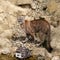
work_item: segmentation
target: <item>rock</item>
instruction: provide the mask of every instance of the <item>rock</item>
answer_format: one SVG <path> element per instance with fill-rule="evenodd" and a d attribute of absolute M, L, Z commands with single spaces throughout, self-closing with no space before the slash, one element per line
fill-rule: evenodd
<path fill-rule="evenodd" d="M 35 55 L 41 55 L 46 57 L 47 56 L 51 58 L 53 56 L 51 54 L 47 52 L 44 48 L 34 48 L 36 49 L 32 50 L 32 54 Z"/>
<path fill-rule="evenodd" d="M 60 58 L 60 32 L 59 34 L 60 30 L 60 0 L 50 0 L 52 1 L 48 0 L 0 0 L 0 55 L 1 53 L 5 54 L 12 53 L 10 54 L 14 55 L 14 53 L 19 46 L 23 45 L 30 50 L 31 50 L 32 54 L 32 55 L 36 55 L 40 58 L 42 55 L 43 58 L 47 57 L 49 57 L 45 59 L 48 60 L 49 60 L 50 57 L 52 60 L 59 60 Z M 33 43 L 27 42 L 25 42 L 29 39 L 25 39 L 26 41 L 24 41 L 24 38 L 23 39 L 19 37 L 25 37 L 26 37 L 26 35 L 24 29 L 21 28 L 21 26 L 18 21 L 18 17 L 21 17 L 22 16 L 25 18 L 22 20 L 26 19 L 30 20 L 34 20 L 34 18 L 37 19 L 41 16 L 45 18 L 51 25 L 50 24 L 51 28 L 51 38 L 52 42 L 51 40 L 51 45 L 53 49 L 53 50 L 52 52 L 56 51 L 55 52 L 57 53 L 53 54 L 55 53 L 52 54 L 52 53 L 48 53 L 45 48 L 39 47 L 35 47 L 37 46 Z M 12 39 L 13 35 L 16 39 L 16 37 L 19 38 L 15 40 L 17 41 L 11 41 L 15 39 Z M 38 56 L 40 54 L 41 56 Z M 59 53 L 58 51 L 59 49 Z M 20 5 L 22 6 L 19 6 Z"/>
<path fill-rule="evenodd" d="M 51 37 L 52 35 L 51 39 L 52 37 L 51 45 L 54 50 L 56 49 L 60 50 L 60 32 L 59 34 L 60 30 L 60 27 L 56 28 L 55 28 L 53 32 L 52 30 L 52 34 Z"/>
<path fill-rule="evenodd" d="M 47 2 L 47 0 L 38 0 L 40 3 Z"/>
<path fill-rule="evenodd" d="M 4 48 L 0 50 L 0 54 L 7 54 L 11 53 L 10 49 L 5 47 L 6 48 Z"/>
<path fill-rule="evenodd" d="M 60 60 L 60 50 L 53 50 L 52 52 L 52 56 L 51 60 Z"/>
<path fill-rule="evenodd" d="M 37 60 L 45 60 L 45 57 L 44 56 L 38 55 L 37 58 Z"/>
<path fill-rule="evenodd" d="M 1 0 L 3 1 L 0 1 L 0 5 L 2 9 L 6 12 L 7 11 L 7 13 L 12 14 L 12 16 L 15 12 L 15 16 L 17 12 L 18 14 L 20 12 L 21 15 L 21 11 L 22 12 L 25 12 L 26 14 L 26 10 L 28 9 L 24 9 L 20 7 L 18 7 L 12 4 L 8 1 Z M 8 3 L 6 5 L 5 1 L 6 2 Z M 24 13 L 22 13 L 23 15 Z M 8 5 L 9 5 L 9 6 L 8 7 Z M 3 7 L 4 7 L 4 8 L 3 9 Z M 7 7 L 7 10 L 6 9 Z M 13 10 L 13 8 L 14 8 L 14 9 Z"/>
<path fill-rule="evenodd" d="M 11 38 L 13 34 L 12 35 L 12 30 L 4 30 L 4 32 L 0 34 L 0 37 L 11 39 Z"/>
<path fill-rule="evenodd" d="M 0 34 L 4 31 L 1 25 L 0 28 Z"/>
<path fill-rule="evenodd" d="M 41 47 L 35 47 L 37 46 L 33 43 L 25 43 L 24 46 L 28 48 L 30 50 L 31 50 L 33 56 L 38 56 L 39 55 L 46 56 L 51 58 L 52 56 L 52 54 L 48 53 L 48 52 L 45 48 Z"/>
<path fill-rule="evenodd" d="M 18 0 L 7 0 L 13 4 L 16 4 Z"/>
<path fill-rule="evenodd" d="M 32 3 L 31 6 L 33 9 L 37 9 L 35 8 L 37 7 L 35 3 Z"/>
<path fill-rule="evenodd" d="M 60 57 L 59 56 L 56 56 L 52 57 L 52 60 L 60 60 Z"/>
<path fill-rule="evenodd" d="M 25 15 L 26 13 L 27 12 L 25 10 L 27 9 L 24 10 L 24 9 L 16 6 L 12 4 L 8 1 L 3 0 L 1 1 L 0 2 L 0 9 L 1 7 L 0 12 L 0 37 L 11 39 L 12 35 L 14 34 L 18 34 L 18 33 L 21 34 L 19 33 L 20 31 L 22 36 L 22 33 L 24 36 L 24 33 L 22 29 L 21 29 L 17 20 L 17 15 Z M 26 12 L 25 13 L 20 13 L 23 11 L 24 12 L 25 11 Z M 7 5 L 6 3 L 7 1 Z M 3 7 L 4 7 L 4 8 L 3 9 Z"/>
<path fill-rule="evenodd" d="M 21 5 L 26 4 L 31 4 L 32 2 L 32 0 L 18 0 L 17 3 L 17 5 L 20 5 L 23 4 Z"/>
<path fill-rule="evenodd" d="M 56 4 L 55 0 L 50 0 L 52 1 L 49 1 L 47 5 L 47 9 L 50 14 L 55 12 L 57 9 L 57 2 Z"/>
<path fill-rule="evenodd" d="M 10 41 L 8 39 L 4 38 L 0 38 L 0 55 L 1 53 L 5 54 L 10 53 L 10 49 L 12 45 Z"/>
<path fill-rule="evenodd" d="M 16 29 L 16 26 L 18 28 L 17 15 L 19 10 L 20 13 L 23 9 L 22 10 L 16 6 L 12 4 L 8 1 L 1 0 L 3 1 L 0 1 L 0 9 L 1 7 L 0 12 L 0 50 L 1 48 L 0 53 L 1 53 L 5 54 L 10 53 L 13 51 L 9 49 L 13 48 L 11 47 L 12 45 L 11 41 L 8 40 L 11 40 L 12 35 L 15 33 L 17 34 L 16 31 L 17 33 L 19 29 Z M 7 4 L 5 3 L 7 2 Z M 3 7 L 4 7 L 4 8 L 3 9 Z M 25 10 L 25 12 L 26 12 L 26 11 Z"/>
<path fill-rule="evenodd" d="M 8 39 L 4 38 L 0 38 L 0 46 L 3 47 L 11 47 L 12 44 L 11 43 Z"/>
<path fill-rule="evenodd" d="M 56 19 L 60 21 L 60 13 L 59 15 L 60 11 L 60 3 L 58 3 L 57 10 L 54 15 L 55 16 L 58 18 Z"/>
<path fill-rule="evenodd" d="M 22 46 L 18 47 L 18 48 L 15 53 L 15 56 L 20 59 L 24 59 L 30 57 L 31 55 L 31 53 L 29 49 L 23 46 Z"/>

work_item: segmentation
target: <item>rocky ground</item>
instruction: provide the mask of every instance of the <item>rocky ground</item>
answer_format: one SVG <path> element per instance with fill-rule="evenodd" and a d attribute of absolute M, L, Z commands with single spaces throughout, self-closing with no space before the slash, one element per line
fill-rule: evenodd
<path fill-rule="evenodd" d="M 17 47 L 21 46 L 19 45 L 23 45 L 25 46 L 31 50 L 32 50 L 32 55 L 38 55 L 36 56 L 40 55 L 44 56 L 45 60 L 60 60 L 60 0 L 0 0 L 0 54 L 3 54 L 1 53 L 6 54 L 11 53 L 12 57 L 13 56 L 15 51 L 16 51 Z M 13 39 L 12 36 L 19 37 L 23 36 L 24 38 L 26 35 L 24 31 L 21 27 L 19 23 L 18 24 L 18 19 L 22 16 L 23 19 L 27 18 L 25 19 L 29 19 L 33 20 L 31 19 L 36 19 L 40 17 L 40 16 L 45 18 L 50 24 L 51 28 L 51 38 L 52 42 L 51 40 L 51 45 L 53 49 L 52 53 L 48 53 L 46 49 L 42 47 L 36 47 L 34 43 L 26 43 L 28 42 L 24 43 L 24 39 L 22 38 L 16 39 L 18 38 Z"/>

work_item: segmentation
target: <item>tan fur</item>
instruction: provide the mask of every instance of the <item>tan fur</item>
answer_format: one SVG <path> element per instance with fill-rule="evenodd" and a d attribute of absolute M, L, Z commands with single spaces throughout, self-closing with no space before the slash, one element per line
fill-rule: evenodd
<path fill-rule="evenodd" d="M 43 45 L 50 53 L 51 49 L 50 43 L 51 41 L 51 37 L 50 36 L 51 32 L 50 25 L 44 18 L 40 18 L 40 19 L 29 20 L 27 19 L 28 20 L 19 19 L 18 22 L 22 23 L 20 25 L 22 28 L 22 25 L 25 30 L 26 34 L 26 35 L 28 39 L 28 40 L 36 42 L 37 42 L 41 45 Z M 37 40 L 38 41 L 36 41 L 36 40 Z"/>
<path fill-rule="evenodd" d="M 37 36 L 40 40 L 40 43 L 43 44 L 45 40 L 46 42 L 46 48 L 49 49 L 50 47 L 50 41 L 51 41 L 50 37 L 51 39 L 50 34 L 50 24 L 43 18 L 38 19 L 36 21 L 36 19 L 31 21 L 25 20 L 24 27 L 25 25 L 25 31 L 28 38 L 28 40 L 30 35 L 32 40 L 33 40 L 37 39 Z M 39 40 L 37 40 L 37 41 L 38 41 Z"/>

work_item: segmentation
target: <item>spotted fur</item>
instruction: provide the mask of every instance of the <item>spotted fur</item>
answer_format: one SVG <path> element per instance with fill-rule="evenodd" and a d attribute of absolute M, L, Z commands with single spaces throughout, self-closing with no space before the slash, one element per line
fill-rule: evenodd
<path fill-rule="evenodd" d="M 39 41 L 40 45 L 43 44 L 45 46 L 43 47 L 47 47 L 46 48 L 49 52 L 51 48 L 50 44 L 51 40 L 50 33 L 51 35 L 50 31 L 51 33 L 50 24 L 43 18 L 39 18 L 41 19 L 36 19 L 31 21 L 25 20 L 25 26 L 24 24 L 25 28 L 26 34 L 29 40 L 30 38 L 31 42 L 33 40 L 34 41 L 37 36 L 38 39 L 38 36 L 40 40 Z M 37 39 L 37 41 L 38 41 L 38 40 Z"/>

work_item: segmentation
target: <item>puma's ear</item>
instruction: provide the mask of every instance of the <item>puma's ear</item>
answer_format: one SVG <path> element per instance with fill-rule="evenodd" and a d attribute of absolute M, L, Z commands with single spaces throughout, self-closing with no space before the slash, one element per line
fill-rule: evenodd
<path fill-rule="evenodd" d="M 31 22 L 29 20 L 25 20 L 25 24 L 29 24 Z"/>
<path fill-rule="evenodd" d="M 25 20 L 25 23 L 29 22 L 27 21 L 29 20 Z"/>

